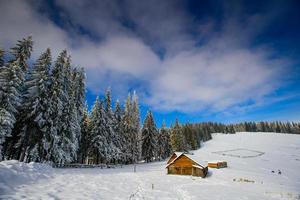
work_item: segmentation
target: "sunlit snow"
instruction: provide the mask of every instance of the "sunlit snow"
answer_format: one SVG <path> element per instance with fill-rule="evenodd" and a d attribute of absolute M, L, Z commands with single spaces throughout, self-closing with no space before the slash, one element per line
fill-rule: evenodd
<path fill-rule="evenodd" d="M 203 144 L 202 148 L 192 153 L 203 161 L 222 160 L 228 161 L 228 168 L 218 169 L 209 169 L 209 174 L 207 178 L 201 178 L 188 176 L 166 175 L 166 161 L 147 164 L 139 164 L 134 174 L 132 165 L 125 166 L 118 168 L 102 169 L 98 168 L 66 169 L 53 169 L 45 165 L 34 163 L 26 164 L 15 161 L 6 161 L 0 162 L 0 199 L 173 199 L 202 199 L 223 199 L 227 200 L 254 199 L 300 199 L 300 135 L 272 133 L 239 133 L 235 134 L 213 134 L 213 139 Z"/>

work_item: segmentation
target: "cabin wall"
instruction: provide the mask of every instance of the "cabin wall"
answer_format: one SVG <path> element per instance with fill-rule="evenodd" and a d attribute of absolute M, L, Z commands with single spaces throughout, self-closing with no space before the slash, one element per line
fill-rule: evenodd
<path fill-rule="evenodd" d="M 207 167 L 203 169 L 202 169 L 195 167 L 182 167 L 176 166 L 172 165 L 174 166 L 169 166 L 167 170 L 168 170 L 168 174 L 185 175 L 189 175 L 196 176 L 204 178 L 207 174 L 208 171 Z"/>
<path fill-rule="evenodd" d="M 193 176 L 198 176 L 203 178 L 206 177 L 206 176 L 208 172 L 208 168 L 206 166 L 204 169 L 196 168 L 194 166 L 193 173 L 194 173 Z"/>

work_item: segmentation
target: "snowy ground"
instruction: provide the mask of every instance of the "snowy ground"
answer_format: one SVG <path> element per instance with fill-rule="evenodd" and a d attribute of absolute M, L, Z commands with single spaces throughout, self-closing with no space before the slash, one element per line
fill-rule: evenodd
<path fill-rule="evenodd" d="M 137 168 L 137 173 L 133 173 L 132 165 L 116 169 L 54 169 L 36 163 L 24 164 L 13 161 L 0 162 L 0 199 L 124 199 L 203 199 L 219 199 L 232 200 L 251 199 L 300 199 L 300 135 L 262 133 L 240 133 L 232 135 L 214 134 L 212 140 L 204 144 L 202 148 L 194 152 L 195 156 L 199 156 L 203 161 L 218 160 L 227 160 L 229 167 L 224 169 L 209 169 L 210 173 L 208 177 L 204 179 L 196 177 L 171 175 L 166 175 L 165 162 L 159 162 L 148 164 L 140 164 Z M 279 169 L 283 174 L 278 174 Z"/>

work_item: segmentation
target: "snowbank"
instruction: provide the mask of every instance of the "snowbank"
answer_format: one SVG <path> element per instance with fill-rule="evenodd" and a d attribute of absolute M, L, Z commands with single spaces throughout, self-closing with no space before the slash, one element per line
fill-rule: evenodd
<path fill-rule="evenodd" d="M 5 194 L 12 193 L 16 187 L 21 186 L 19 185 L 29 184 L 34 182 L 41 178 L 48 178 L 53 170 L 52 167 L 46 164 L 34 163 L 35 162 L 29 163 L 23 163 L 16 160 L 10 160 L 8 161 L 4 161 L 0 162 L 0 194 Z"/>

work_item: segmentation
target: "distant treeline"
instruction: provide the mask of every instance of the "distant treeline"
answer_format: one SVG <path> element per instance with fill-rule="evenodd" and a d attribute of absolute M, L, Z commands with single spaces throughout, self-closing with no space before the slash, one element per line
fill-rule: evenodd
<path fill-rule="evenodd" d="M 300 134 L 300 123 L 292 122 L 285 122 L 277 121 L 275 122 L 247 122 L 230 125 L 228 126 L 233 126 L 235 132 L 270 132 L 283 133 L 296 134 Z"/>
<path fill-rule="evenodd" d="M 201 147 L 201 143 L 212 139 L 211 133 L 216 133 L 233 134 L 237 132 L 272 132 L 281 133 L 296 134 L 300 134 L 300 123 L 290 122 L 282 122 L 278 121 L 274 122 L 246 122 L 235 124 L 226 124 L 211 122 L 206 122 L 190 124 L 190 123 L 179 125 L 178 121 L 176 121 L 174 126 L 171 126 L 170 130 L 171 144 L 173 150 L 178 151 L 184 151 L 195 150 Z"/>

